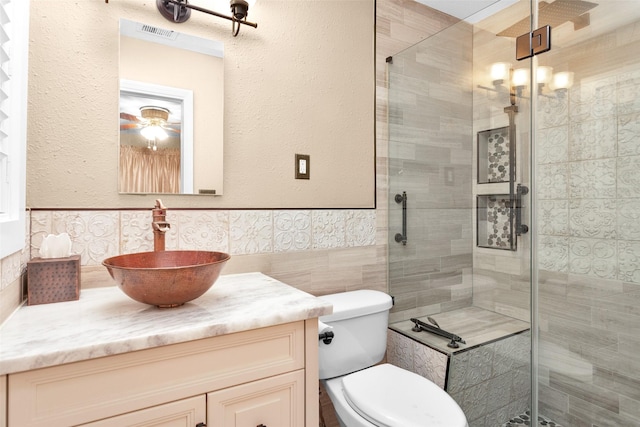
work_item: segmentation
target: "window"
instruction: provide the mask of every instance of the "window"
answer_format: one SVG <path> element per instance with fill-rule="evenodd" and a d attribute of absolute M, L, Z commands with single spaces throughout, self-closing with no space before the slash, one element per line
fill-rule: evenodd
<path fill-rule="evenodd" d="M 0 0 L 0 259 L 20 250 L 24 247 L 25 237 L 26 148 L 27 67 L 28 53 L 28 27 L 29 1 L 19 0 Z"/>

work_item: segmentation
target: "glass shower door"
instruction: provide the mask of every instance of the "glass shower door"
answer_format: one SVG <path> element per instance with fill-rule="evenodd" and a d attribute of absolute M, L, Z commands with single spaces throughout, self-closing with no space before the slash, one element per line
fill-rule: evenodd
<path fill-rule="evenodd" d="M 539 24 L 553 20 L 552 50 L 538 57 L 538 90 L 535 113 L 535 146 L 537 241 L 537 279 L 533 288 L 538 296 L 539 338 L 537 389 L 539 414 L 564 426 L 638 426 L 640 402 L 640 263 L 640 39 L 640 1 L 557 1 L 548 6 L 539 4 Z M 557 10 L 552 14 L 548 9 L 554 4 Z"/>
<path fill-rule="evenodd" d="M 389 287 L 395 301 L 390 320 L 390 348 L 411 349 L 414 361 L 396 360 L 393 352 L 387 356 L 393 362 L 427 376 L 444 366 L 444 378 L 431 378 L 453 396 L 465 412 L 470 425 L 494 427 L 531 418 L 530 310 L 531 236 L 522 225 L 530 225 L 530 192 L 531 83 L 528 79 L 531 60 L 515 61 L 516 32 L 523 21 L 529 29 L 531 2 L 522 0 L 482 20 L 462 21 L 391 57 L 387 68 L 389 85 Z M 429 332 L 434 328 L 451 335 L 445 336 Z"/>

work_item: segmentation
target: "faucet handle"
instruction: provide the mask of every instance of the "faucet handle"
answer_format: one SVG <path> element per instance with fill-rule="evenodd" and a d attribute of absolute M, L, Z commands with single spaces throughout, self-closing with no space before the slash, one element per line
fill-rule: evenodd
<path fill-rule="evenodd" d="M 155 209 L 166 209 L 166 206 L 164 206 L 161 200 L 162 199 L 156 199 L 155 202 Z"/>

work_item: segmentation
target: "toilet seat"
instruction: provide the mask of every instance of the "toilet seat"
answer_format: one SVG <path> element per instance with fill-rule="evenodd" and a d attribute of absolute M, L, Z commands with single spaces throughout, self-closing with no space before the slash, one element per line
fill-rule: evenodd
<path fill-rule="evenodd" d="M 350 374 L 342 378 L 342 383 L 344 395 L 350 406 L 361 416 L 376 426 L 393 427 L 464 427 L 468 425 L 464 414 L 458 405 L 447 393 L 432 382 L 418 375 L 389 364 L 382 364 Z"/>

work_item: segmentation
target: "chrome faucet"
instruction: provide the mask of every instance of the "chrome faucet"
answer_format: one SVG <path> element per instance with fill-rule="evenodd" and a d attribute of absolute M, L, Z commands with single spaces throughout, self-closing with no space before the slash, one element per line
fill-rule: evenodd
<path fill-rule="evenodd" d="M 154 251 L 165 251 L 165 233 L 170 229 L 170 224 L 166 220 L 166 207 L 162 203 L 161 199 L 156 199 L 154 208 L 152 211 L 153 222 L 152 223 L 152 227 L 154 235 Z"/>

